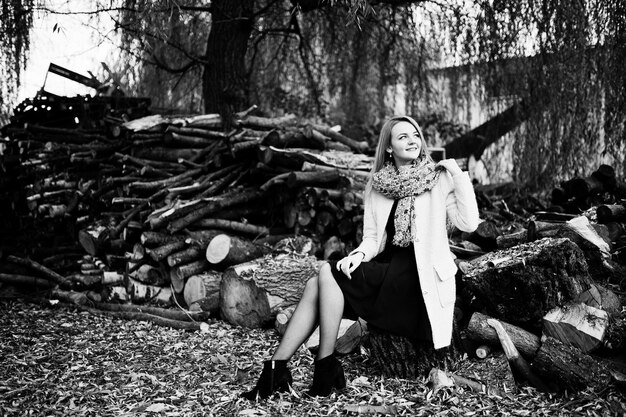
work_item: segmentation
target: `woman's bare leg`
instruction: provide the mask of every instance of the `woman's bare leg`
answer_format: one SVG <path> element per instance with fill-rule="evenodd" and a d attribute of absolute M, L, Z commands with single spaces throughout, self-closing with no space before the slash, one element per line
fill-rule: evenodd
<path fill-rule="evenodd" d="M 329 264 L 324 264 L 320 271 L 319 278 L 319 310 L 320 332 L 320 343 L 317 358 L 321 359 L 331 355 L 334 351 L 340 323 L 343 315 L 344 303 L 344 297 L 341 290 L 332 274 Z"/>
<path fill-rule="evenodd" d="M 286 330 L 278 346 L 271 359 L 274 360 L 289 360 L 305 340 L 311 335 L 317 324 L 318 318 L 319 277 L 315 277 L 308 281 L 301 299 L 298 304 L 289 322 Z"/>

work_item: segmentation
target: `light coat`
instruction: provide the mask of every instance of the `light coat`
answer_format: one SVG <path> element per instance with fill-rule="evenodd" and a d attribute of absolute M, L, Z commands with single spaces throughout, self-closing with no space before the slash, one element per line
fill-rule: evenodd
<path fill-rule="evenodd" d="M 457 268 L 449 248 L 446 223 L 446 216 L 458 228 L 467 232 L 473 232 L 479 225 L 479 215 L 474 191 L 467 171 L 452 176 L 445 170 L 433 189 L 420 195 L 415 198 L 415 210 L 416 216 L 414 248 L 418 275 L 428 317 L 431 325 L 433 343 L 436 350 L 450 345 L 452 333 L 454 305 L 456 298 L 455 276 Z M 352 253 L 361 251 L 364 255 L 363 261 L 369 261 L 383 251 L 387 238 L 385 229 L 394 201 L 373 190 L 365 197 L 363 239 L 361 243 Z"/>

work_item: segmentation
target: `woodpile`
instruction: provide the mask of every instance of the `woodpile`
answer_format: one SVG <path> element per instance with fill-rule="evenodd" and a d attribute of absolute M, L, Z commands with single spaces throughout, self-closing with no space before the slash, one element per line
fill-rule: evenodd
<path fill-rule="evenodd" d="M 154 115 L 118 124 L 117 134 L 28 125 L 5 128 L 1 162 L 6 174 L 0 181 L 3 220 L 4 236 L 1 247 L 0 283 L 27 289 L 34 293 L 124 317 L 145 319 L 179 328 L 198 329 L 199 321 L 218 316 L 232 324 L 248 327 L 274 326 L 282 333 L 308 280 L 316 275 L 323 260 L 340 258 L 360 242 L 363 213 L 363 193 L 372 161 L 365 142 L 354 141 L 329 126 L 300 121 L 293 115 L 271 118 L 255 116 L 250 111 L 239 113 L 227 131 L 218 114 L 183 117 Z M 455 313 L 454 343 L 450 349 L 439 352 L 368 326 L 363 322 L 344 322 L 337 348 L 343 355 L 365 346 L 386 375 L 405 377 L 423 375 L 434 367 L 452 368 L 464 350 L 485 358 L 503 349 L 516 381 L 544 390 L 597 387 L 612 381 L 611 365 L 604 356 L 626 347 L 626 318 L 619 298 L 611 289 L 626 287 L 626 210 L 622 184 L 607 166 L 602 166 L 589 177 L 563 183 L 553 194 L 551 206 L 531 196 L 520 196 L 512 184 L 475 187 L 483 221 L 472 234 L 450 230 L 451 251 L 458 257 L 458 296 Z M 484 389 L 457 374 L 445 381 L 465 381 L 466 385 Z M 317 342 L 314 336 L 306 344 L 314 352 Z"/>
<path fill-rule="evenodd" d="M 368 143 L 356 141 L 327 125 L 298 121 L 294 115 L 271 118 L 252 115 L 253 109 L 238 114 L 227 132 L 220 116 L 211 114 L 186 117 L 148 116 L 126 122 L 120 119 L 114 136 L 109 132 L 29 125 L 3 127 L 2 165 L 11 180 L 0 183 L 0 190 L 7 198 L 16 233 L 3 233 L 2 252 L 5 261 L 0 271 L 0 282 L 45 289 L 59 285 L 63 290 L 83 291 L 91 302 L 125 302 L 162 307 L 178 306 L 193 310 L 203 310 L 241 324 L 235 317 L 247 314 L 243 311 L 233 312 L 232 298 L 245 295 L 237 278 L 243 267 L 269 272 L 273 264 L 274 274 L 257 283 L 252 309 L 270 308 L 245 325 L 256 327 L 267 324 L 281 307 L 296 303 L 305 282 L 316 274 L 317 258 L 339 257 L 358 242 L 362 216 L 362 194 L 372 158 L 364 154 Z M 288 270 L 293 281 L 292 294 L 285 294 L 287 284 L 281 275 Z M 295 236 L 312 236 L 305 252 Z M 304 258 L 289 257 L 290 252 L 304 254 Z M 265 301 L 260 303 L 260 293 L 265 294 Z"/>

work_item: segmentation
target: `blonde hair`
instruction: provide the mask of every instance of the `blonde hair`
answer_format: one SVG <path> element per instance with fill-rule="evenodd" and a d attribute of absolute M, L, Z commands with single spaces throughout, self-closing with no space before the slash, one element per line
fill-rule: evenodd
<path fill-rule="evenodd" d="M 425 158 L 429 161 L 434 163 L 428 149 L 421 129 L 418 123 L 410 116 L 402 115 L 404 116 L 394 116 L 387 120 L 383 125 L 380 132 L 378 142 L 375 153 L 373 167 L 365 191 L 366 194 L 370 193 L 374 174 L 382 169 L 385 164 L 386 152 L 387 149 L 390 145 L 392 128 L 400 122 L 407 122 L 414 126 L 419 135 L 421 142 L 421 146 L 419 158 L 421 159 Z"/>

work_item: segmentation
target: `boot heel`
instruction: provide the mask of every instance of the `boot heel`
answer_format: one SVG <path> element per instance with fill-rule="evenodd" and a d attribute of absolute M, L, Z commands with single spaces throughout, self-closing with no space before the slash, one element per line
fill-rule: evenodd
<path fill-rule="evenodd" d="M 290 372 L 286 365 L 288 361 L 284 360 L 270 360 L 264 362 L 263 369 L 255 387 L 251 391 L 240 394 L 240 396 L 254 402 L 258 398 L 263 399 L 267 398 L 276 392 L 284 392 L 289 391 L 289 387 L 292 383 L 292 377 Z"/>
<path fill-rule="evenodd" d="M 313 379 L 313 383 L 310 389 L 307 393 L 310 396 L 329 396 L 334 388 L 340 390 L 346 387 L 346 381 L 344 372 L 341 363 L 335 358 L 334 353 L 328 356 L 315 362 L 315 365 Z"/>
<path fill-rule="evenodd" d="M 342 390 L 346 388 L 346 380 L 345 375 L 342 371 L 338 376 L 335 381 L 334 388 L 339 389 L 337 390 Z"/>

